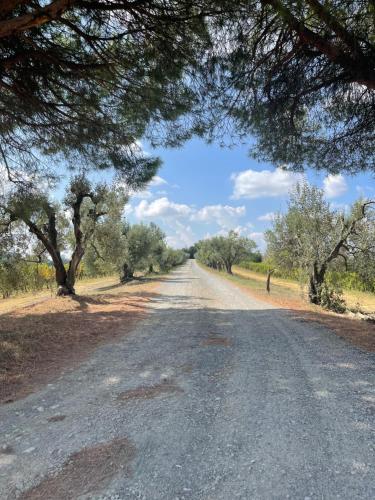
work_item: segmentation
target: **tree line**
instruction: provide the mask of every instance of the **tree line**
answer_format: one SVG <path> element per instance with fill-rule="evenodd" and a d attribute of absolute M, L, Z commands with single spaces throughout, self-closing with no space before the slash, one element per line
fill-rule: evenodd
<path fill-rule="evenodd" d="M 225 270 L 228 274 L 232 274 L 232 266 L 248 259 L 256 261 L 260 259 L 260 254 L 256 251 L 257 247 L 255 242 L 249 238 L 242 237 L 234 231 L 230 231 L 227 236 L 216 236 L 200 241 L 196 245 L 196 251 L 195 255 L 196 259 L 215 270 Z"/>
<path fill-rule="evenodd" d="M 146 154 L 139 145 L 138 139 L 146 137 L 152 145 L 178 146 L 195 135 L 209 140 L 253 142 L 252 154 L 287 169 L 300 171 L 308 167 L 333 173 L 374 170 L 375 84 L 374 0 L 322 2 L 317 0 L 290 1 L 286 0 L 196 0 L 153 0 L 121 1 L 52 0 L 41 2 L 9 0 L 0 4 L 0 176 L 14 187 L 1 193 L 0 232 L 2 255 L 13 241 L 13 253 L 32 236 L 39 246 L 36 252 L 37 259 L 49 258 L 53 263 L 60 294 L 72 293 L 79 264 L 91 245 L 97 227 L 109 220 L 120 195 L 103 186 L 90 186 L 79 173 L 108 170 L 128 189 L 139 189 L 153 177 L 161 163 L 159 158 Z M 337 236 L 341 226 L 344 243 L 324 260 L 320 251 L 310 278 L 311 300 L 319 302 L 321 284 L 328 269 L 341 260 L 351 266 L 365 251 L 351 246 L 355 234 L 368 218 L 354 213 L 350 221 L 335 214 L 329 224 Z M 78 174 L 64 202 L 59 204 L 50 196 L 63 170 Z M 72 252 L 66 265 L 62 242 L 69 232 Z M 275 246 L 269 234 L 269 247 L 280 262 L 275 248 L 283 241 L 275 228 Z M 60 212 L 68 211 L 73 228 L 70 232 Z M 308 269 L 298 253 L 293 260 L 303 269 Z M 220 258 L 215 266 L 231 266 Z M 122 274 L 132 274 L 131 264 Z M 368 214 L 370 206 L 362 206 L 363 213 Z M 104 252 L 97 243 L 98 256 Z"/>
<path fill-rule="evenodd" d="M 294 279 L 307 286 L 308 298 L 311 303 L 341 312 L 345 310 L 341 284 L 363 290 L 375 291 L 375 201 L 362 199 L 357 200 L 351 207 L 336 209 L 326 200 L 322 189 L 303 182 L 296 185 L 290 194 L 286 212 L 275 214 L 271 229 L 266 231 L 265 236 L 267 247 L 263 256 L 257 251 L 255 242 L 232 231 L 226 236 L 216 236 L 197 243 L 195 256 L 202 263 L 214 269 L 232 274 L 232 265 L 237 264 L 267 275 L 267 290 L 269 291 L 271 275 L 274 273 L 281 277 Z"/>
<path fill-rule="evenodd" d="M 93 184 L 84 173 L 71 179 L 66 189 L 64 200 L 58 201 L 45 189 L 32 183 L 25 189 L 24 184 L 6 184 L 0 197 L 0 225 L 4 228 L 0 242 L 0 285 L 5 296 L 14 291 L 51 287 L 53 280 L 57 286 L 57 295 L 70 295 L 75 293 L 75 283 L 78 275 L 84 273 L 89 276 L 118 273 L 122 283 L 132 279 L 136 271 L 146 272 L 167 271 L 183 262 L 187 257 L 185 252 L 171 249 L 167 246 L 164 233 L 153 222 L 149 225 L 139 224 L 130 225 L 123 217 L 124 208 L 128 199 L 126 192 L 121 185 Z"/>

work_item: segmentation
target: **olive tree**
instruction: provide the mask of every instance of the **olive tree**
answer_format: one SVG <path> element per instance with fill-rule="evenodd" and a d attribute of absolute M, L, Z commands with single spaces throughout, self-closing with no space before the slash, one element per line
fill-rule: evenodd
<path fill-rule="evenodd" d="M 360 243 L 363 239 L 361 232 L 365 224 L 369 224 L 368 218 L 369 210 L 374 202 L 370 201 L 360 201 L 355 203 L 348 214 L 332 209 L 329 202 L 325 199 L 323 190 L 305 183 L 301 183 L 291 192 L 287 210 L 285 214 L 278 214 L 273 221 L 273 228 L 266 232 L 267 253 L 280 267 L 297 270 L 308 280 L 310 303 L 321 304 L 321 294 L 327 271 L 339 258 L 344 263 L 355 262 L 359 254 L 365 250 Z M 371 247 L 367 245 L 368 254 L 374 260 L 375 254 L 371 253 Z M 371 226 L 374 235 L 375 226 Z"/>
<path fill-rule="evenodd" d="M 90 240 L 95 232 L 98 221 L 104 217 L 111 217 L 113 211 L 122 210 L 126 199 L 123 194 L 104 185 L 97 185 L 93 187 L 85 176 L 81 175 L 72 179 L 67 189 L 67 194 L 62 204 L 55 201 L 39 188 L 35 186 L 26 190 L 23 185 L 11 190 L 0 199 L 0 218 L 1 236 L 7 238 L 21 222 L 41 247 L 41 253 L 46 253 L 53 263 L 58 290 L 56 295 L 71 295 L 76 293 L 74 287 L 78 268 Z M 71 243 L 71 251 L 66 268 L 65 257 L 69 251 L 69 239 Z"/>
<path fill-rule="evenodd" d="M 249 257 L 256 248 L 256 243 L 252 240 L 248 238 L 239 236 L 235 231 L 230 231 L 227 236 L 218 236 L 202 241 L 197 244 L 198 250 L 196 257 L 199 260 L 210 267 L 221 270 L 223 267 L 228 274 L 232 274 L 232 266 Z"/>

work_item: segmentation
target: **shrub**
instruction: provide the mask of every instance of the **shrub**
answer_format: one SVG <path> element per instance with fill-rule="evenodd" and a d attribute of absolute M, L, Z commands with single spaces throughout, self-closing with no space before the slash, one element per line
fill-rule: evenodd
<path fill-rule="evenodd" d="M 334 286 L 326 282 L 324 282 L 321 288 L 320 294 L 321 298 L 321 302 L 320 304 L 324 309 L 332 311 L 338 313 L 343 314 L 346 310 L 346 305 L 342 295 L 342 289 L 338 286 Z"/>

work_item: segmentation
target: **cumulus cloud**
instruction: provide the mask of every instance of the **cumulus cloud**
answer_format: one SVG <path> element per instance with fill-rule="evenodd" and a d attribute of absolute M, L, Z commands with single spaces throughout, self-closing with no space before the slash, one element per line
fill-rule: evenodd
<path fill-rule="evenodd" d="M 325 196 L 328 198 L 335 198 L 340 196 L 344 194 L 347 190 L 347 184 L 345 179 L 342 174 L 335 175 L 329 174 L 323 181 L 323 185 Z"/>
<path fill-rule="evenodd" d="M 296 183 L 302 180 L 303 178 L 302 174 L 285 171 L 281 168 L 277 168 L 273 171 L 267 170 L 258 171 L 249 169 L 241 172 L 232 174 L 231 179 L 234 183 L 234 189 L 232 198 L 237 199 L 244 198 L 253 199 L 265 197 L 276 197 L 286 195 Z"/>
<path fill-rule="evenodd" d="M 173 248 L 190 247 L 196 241 L 196 237 L 193 230 L 190 225 L 186 225 L 178 220 L 175 220 L 169 223 L 170 228 L 173 232 L 173 234 L 166 237 L 167 244 Z"/>
<path fill-rule="evenodd" d="M 135 214 L 139 219 L 146 218 L 158 218 L 156 217 L 164 218 L 181 217 L 185 217 L 191 214 L 192 208 L 187 205 L 175 203 L 171 201 L 166 197 L 162 197 L 151 202 L 143 199 L 135 209 Z"/>
<path fill-rule="evenodd" d="M 169 183 L 163 178 L 159 176 L 155 175 L 152 179 L 149 184 L 151 186 L 156 186 L 165 185 Z"/>
<path fill-rule="evenodd" d="M 216 223 L 220 226 L 225 229 L 233 227 L 233 225 L 237 223 L 238 218 L 242 217 L 246 214 L 246 210 L 245 206 L 235 207 L 227 205 L 218 205 L 211 205 L 205 206 L 200 209 L 193 214 L 191 218 L 193 220 L 206 223 Z"/>
<path fill-rule="evenodd" d="M 264 251 L 266 247 L 266 244 L 263 232 L 252 232 L 247 236 L 253 240 L 254 240 L 257 245 L 259 249 L 259 250 Z"/>
<path fill-rule="evenodd" d="M 273 221 L 275 218 L 276 214 L 273 212 L 269 212 L 267 213 L 262 215 L 258 217 L 258 220 L 261 221 Z"/>

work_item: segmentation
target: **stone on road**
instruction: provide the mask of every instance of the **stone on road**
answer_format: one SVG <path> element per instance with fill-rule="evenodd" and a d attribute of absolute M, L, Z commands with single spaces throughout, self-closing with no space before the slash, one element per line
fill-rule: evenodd
<path fill-rule="evenodd" d="M 374 355 L 360 351 L 317 324 L 299 321 L 286 311 L 255 300 L 226 280 L 202 269 L 192 260 L 166 278 L 149 304 L 149 313 L 127 337 L 98 348 L 89 360 L 34 394 L 0 409 L 1 440 L 0 457 L 0 498 L 45 499 L 213 499 L 375 499 L 374 447 L 375 393 L 374 384 Z"/>

